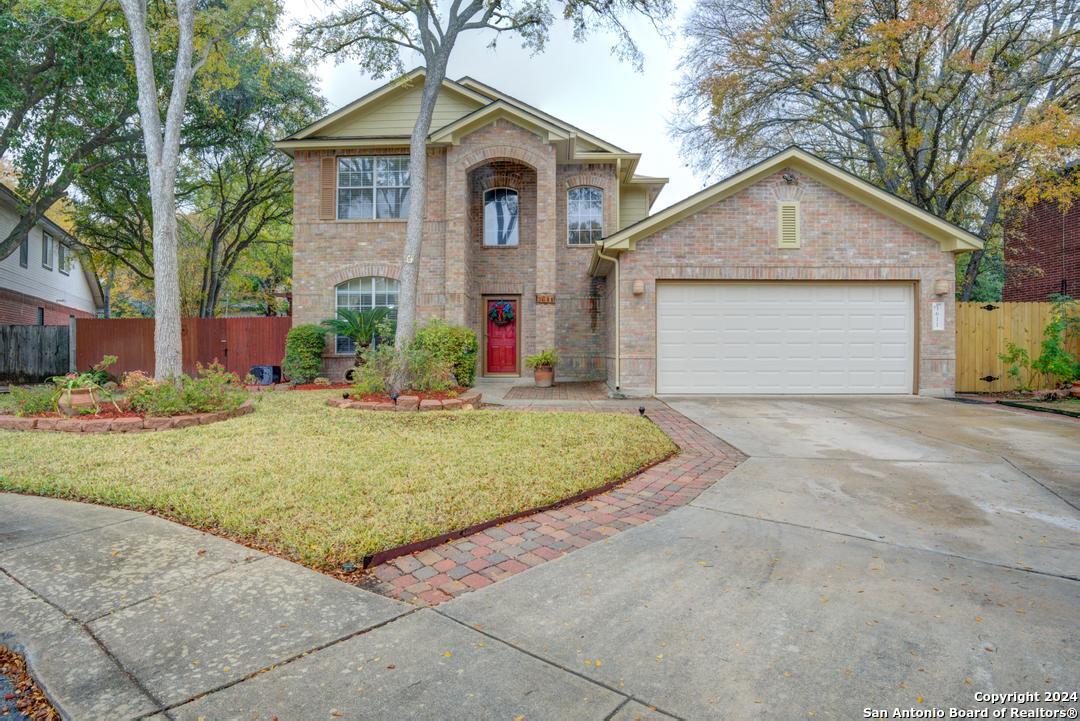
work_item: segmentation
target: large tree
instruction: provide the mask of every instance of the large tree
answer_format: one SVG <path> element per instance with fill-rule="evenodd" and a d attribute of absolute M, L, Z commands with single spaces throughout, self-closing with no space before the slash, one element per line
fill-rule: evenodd
<path fill-rule="evenodd" d="M 419 110 L 410 139 L 410 200 L 400 282 L 396 343 L 399 350 L 411 342 L 414 336 L 423 222 L 426 206 L 426 140 L 430 130 L 433 111 L 455 45 L 462 35 L 487 30 L 496 39 L 505 32 L 518 35 L 526 48 L 542 51 L 554 16 L 547 0 L 455 0 L 442 9 L 430 0 L 348 0 L 327 16 L 314 21 L 301 29 L 299 47 L 318 57 L 332 56 L 340 60 L 352 59 L 376 79 L 403 70 L 403 55 L 420 58 L 426 69 Z M 671 14 L 672 0 L 559 0 L 555 2 L 563 17 L 571 23 L 576 40 L 583 40 L 594 27 L 612 32 L 616 36 L 615 53 L 640 65 L 642 57 L 623 20 L 636 12 L 659 24 Z"/>
<path fill-rule="evenodd" d="M 132 148 L 129 141 L 138 135 L 131 122 L 135 113 L 134 84 L 125 60 L 126 50 L 117 15 L 101 6 L 92 11 L 73 2 L 40 3 L 29 0 L 0 0 L 0 157 L 15 177 L 21 205 L 19 221 L 0 237 L 0 260 L 16 250 L 32 227 L 85 176 L 122 157 L 116 147 Z"/>
<path fill-rule="evenodd" d="M 148 0 L 119 0 L 126 21 L 137 86 L 137 103 L 148 173 L 153 239 L 155 329 L 155 378 L 179 376 L 182 372 L 181 307 L 177 234 L 176 185 L 181 146 L 181 136 L 191 86 L 196 73 L 208 63 L 221 42 L 237 34 L 255 33 L 272 26 L 278 9 L 273 3 L 260 0 L 237 0 L 201 5 L 194 0 L 176 0 L 154 4 L 152 15 Z M 155 52 L 155 47 L 169 47 L 169 53 Z M 164 84 L 158 79 L 161 69 L 167 80 Z"/>
<path fill-rule="evenodd" d="M 686 154 L 705 170 L 719 170 L 732 159 L 755 160 L 795 143 L 987 239 L 999 250 L 1004 204 L 1025 194 L 1012 192 L 1035 176 L 1046 178 L 1080 148 L 1076 111 L 1080 101 L 1078 42 L 1079 0 L 700 0 L 686 26 L 690 41 L 680 95 L 681 113 L 676 125 Z M 964 269 L 961 296 L 968 300 L 975 286 L 985 251 L 975 251 Z"/>
<path fill-rule="evenodd" d="M 323 104 L 310 73 L 295 60 L 285 58 L 276 46 L 232 40 L 221 49 L 224 66 L 230 69 L 228 84 L 202 76 L 196 77 L 186 116 L 176 186 L 176 200 L 181 272 L 180 294 L 182 315 L 215 316 L 224 289 L 230 286 L 231 275 L 263 267 L 275 272 L 277 266 L 250 262 L 244 257 L 256 251 L 260 257 L 278 258 L 278 251 L 261 252 L 264 245 L 288 249 L 291 243 L 292 175 L 288 158 L 273 149 L 274 140 L 296 127 L 310 122 L 322 112 Z M 77 215 L 79 238 L 86 247 L 112 257 L 124 275 L 133 275 L 139 284 L 151 284 L 155 276 L 152 243 L 152 215 L 145 158 L 117 163 L 95 174 L 82 186 L 83 196 Z"/>

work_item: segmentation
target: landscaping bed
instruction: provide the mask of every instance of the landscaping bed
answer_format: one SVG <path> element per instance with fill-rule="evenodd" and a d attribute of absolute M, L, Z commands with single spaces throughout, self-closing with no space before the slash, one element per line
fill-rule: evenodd
<path fill-rule="evenodd" d="M 152 512 L 324 570 L 355 564 L 381 551 L 449 533 L 562 500 L 623 478 L 675 452 L 675 444 L 646 418 L 628 414 L 496 411 L 461 413 L 343 413 L 325 403 L 339 391 L 261 394 L 260 411 L 241 423 L 198 426 L 176 434 L 21 434 L 0 431 L 0 490 L 46 495 Z"/>
<path fill-rule="evenodd" d="M 252 413 L 255 409 L 250 399 L 234 409 L 199 413 L 188 413 L 170 416 L 144 416 L 131 411 L 117 410 L 113 408 L 103 408 L 97 412 L 72 416 L 57 412 L 21 416 L 9 415 L 0 415 L 0 429 L 24 431 L 43 431 L 85 433 L 122 433 L 165 430 L 209 424 Z"/>
<path fill-rule="evenodd" d="M 377 393 L 354 393 L 342 398 L 328 398 L 326 404 L 335 407 L 361 410 L 394 411 L 474 410 L 481 407 L 481 393 L 474 389 L 457 389 L 445 392 L 428 392 L 408 391 L 394 398 L 387 394 Z"/>

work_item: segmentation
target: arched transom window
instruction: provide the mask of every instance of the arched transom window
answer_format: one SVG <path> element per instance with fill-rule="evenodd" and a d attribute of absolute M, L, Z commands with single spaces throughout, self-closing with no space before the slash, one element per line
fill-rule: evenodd
<path fill-rule="evenodd" d="M 485 246 L 517 246 L 519 242 L 519 197 L 517 191 L 506 188 L 492 188 L 484 192 L 483 234 Z"/>
<path fill-rule="evenodd" d="M 603 235 L 603 191 L 595 187 L 583 186 L 569 189 L 567 199 L 568 241 L 569 245 L 591 245 L 595 242 L 601 240 Z"/>
<path fill-rule="evenodd" d="M 395 314 L 398 303 L 399 283 L 396 279 L 375 276 L 354 278 L 336 286 L 336 308 L 341 309 L 366 310 L 378 307 L 386 307 L 391 309 L 391 315 Z M 336 336 L 336 352 L 342 354 L 350 354 L 355 352 L 354 340 L 344 336 Z"/>

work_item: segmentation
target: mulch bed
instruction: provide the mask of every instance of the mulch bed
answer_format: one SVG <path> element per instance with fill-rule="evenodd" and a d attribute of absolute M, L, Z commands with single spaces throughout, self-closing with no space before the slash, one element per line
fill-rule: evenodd
<path fill-rule="evenodd" d="M 438 392 L 402 391 L 401 396 L 410 396 L 419 398 L 421 400 L 438 400 L 440 401 L 457 398 L 469 389 L 460 387 L 446 392 Z M 394 401 L 388 394 L 372 393 L 366 394 L 350 394 L 350 400 L 367 402 L 384 403 L 393 403 Z"/>
<path fill-rule="evenodd" d="M 0 645 L 0 687 L 5 690 L 0 700 L 0 718 L 9 718 L 19 720 L 25 718 L 35 721 L 59 721 L 61 716 L 48 700 L 45 694 L 30 675 L 24 659 L 6 646 Z"/>
<path fill-rule="evenodd" d="M 128 411 L 117 412 L 115 408 L 102 409 L 100 413 L 70 416 L 54 413 L 20 416 L 0 413 L 0 429 L 20 431 L 51 432 L 102 433 L 158 431 L 202 425 L 225 420 L 254 412 L 253 400 L 247 399 L 236 409 L 211 412 L 184 414 L 172 416 L 144 416 Z"/>
<path fill-rule="evenodd" d="M 134 411 L 126 410 L 117 411 L 116 407 L 108 406 L 102 406 L 99 412 L 88 414 L 78 414 L 76 417 L 82 420 L 101 420 L 105 419 L 109 420 L 123 418 L 142 418 L 142 416 Z M 55 411 L 51 412 L 36 414 L 30 414 L 24 417 L 37 418 L 65 418 L 73 417 L 66 414 Z"/>
<path fill-rule="evenodd" d="M 338 390 L 350 388 L 352 384 L 346 383 L 338 383 L 326 385 L 323 385 L 312 383 L 300 384 L 288 386 L 289 390 Z"/>

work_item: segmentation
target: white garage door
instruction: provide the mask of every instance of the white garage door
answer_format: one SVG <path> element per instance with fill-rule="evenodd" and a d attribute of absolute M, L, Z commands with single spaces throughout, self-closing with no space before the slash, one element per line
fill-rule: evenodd
<path fill-rule="evenodd" d="M 671 394 L 773 394 L 911 393 L 913 385 L 914 332 L 913 285 L 908 283 L 660 282 L 658 287 L 657 340 L 657 392 Z"/>

